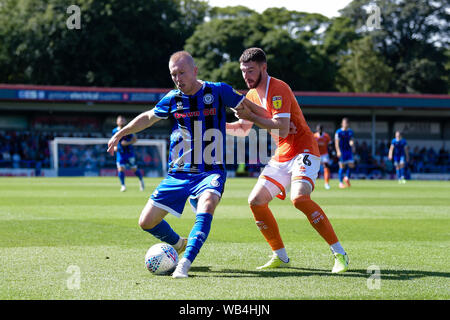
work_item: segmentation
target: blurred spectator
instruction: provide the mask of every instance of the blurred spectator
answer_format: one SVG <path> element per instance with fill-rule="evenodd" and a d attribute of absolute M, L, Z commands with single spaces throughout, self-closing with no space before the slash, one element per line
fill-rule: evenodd
<path fill-rule="evenodd" d="M 0 131 L 0 167 L 19 168 L 33 168 L 38 176 L 43 168 L 50 168 L 52 160 L 49 143 L 55 136 L 76 137 L 97 137 L 110 138 L 109 134 L 95 133 L 56 133 L 36 131 L 31 132 L 25 131 Z M 58 149 L 59 167 L 64 168 L 82 168 L 96 170 L 103 168 L 115 168 L 115 159 L 107 154 L 103 145 L 63 145 Z M 395 169 L 387 157 L 389 146 L 386 141 L 378 141 L 375 150 L 375 158 L 371 153 L 371 145 L 365 141 L 355 140 L 356 153 L 354 157 L 356 164 L 355 174 L 371 179 L 382 178 L 394 174 Z M 449 151 L 442 146 L 438 151 L 431 147 L 415 147 L 410 149 L 410 161 L 407 166 L 410 173 L 450 173 L 450 160 Z M 153 147 L 139 147 L 136 151 L 137 162 L 142 166 L 151 169 L 158 169 L 161 164 L 161 159 L 157 150 Z M 336 155 L 333 144 L 330 144 L 331 171 L 336 172 L 338 167 Z M 246 169 L 254 175 L 258 175 L 261 167 L 260 163 L 253 165 L 248 165 Z M 167 139 L 167 136 L 153 136 L 145 132 L 138 136 L 143 139 Z M 237 165 L 228 164 L 226 169 L 236 170 Z M 250 156 L 247 148 L 246 153 L 247 162 Z M 271 147 L 270 139 L 266 146 Z"/>

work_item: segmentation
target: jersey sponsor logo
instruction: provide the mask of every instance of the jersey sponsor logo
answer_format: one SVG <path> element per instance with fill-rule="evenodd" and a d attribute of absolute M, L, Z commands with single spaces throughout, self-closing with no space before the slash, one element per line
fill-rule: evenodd
<path fill-rule="evenodd" d="M 205 94 L 203 98 L 204 105 L 205 104 L 212 104 L 214 101 L 214 96 L 212 94 L 208 93 L 209 94 Z"/>
<path fill-rule="evenodd" d="M 174 113 L 174 115 L 176 119 L 189 117 L 199 117 L 201 113 L 201 111 L 189 111 L 191 112 L 181 113 Z M 204 109 L 202 112 L 204 116 L 209 116 L 216 115 L 216 108 L 212 108 L 210 109 Z"/>
<path fill-rule="evenodd" d="M 273 108 L 276 110 L 278 110 L 282 108 L 282 97 L 280 96 L 274 96 L 272 99 Z"/>

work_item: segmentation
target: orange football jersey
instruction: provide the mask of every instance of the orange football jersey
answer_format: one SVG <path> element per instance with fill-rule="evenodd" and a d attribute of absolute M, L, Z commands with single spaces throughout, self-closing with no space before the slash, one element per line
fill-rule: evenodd
<path fill-rule="evenodd" d="M 291 122 L 293 122 L 297 129 L 297 134 L 289 134 L 285 139 L 277 136 L 273 136 L 277 146 L 275 153 L 273 158 L 277 161 L 282 162 L 288 161 L 292 159 L 300 153 L 308 153 L 316 156 L 320 156 L 318 145 L 314 137 L 312 132 L 307 124 L 296 98 L 290 87 L 285 82 L 269 76 L 266 94 L 266 98 L 261 101 L 256 89 L 250 89 L 246 96 L 249 100 L 258 105 L 266 108 L 267 111 L 271 113 L 273 118 L 280 117 L 290 117 Z"/>
<path fill-rule="evenodd" d="M 314 137 L 316 140 L 318 144 L 320 155 L 323 155 L 328 154 L 328 144 L 330 143 L 331 139 L 329 135 L 327 133 L 323 132 L 323 133 L 321 136 L 319 132 L 315 132 L 317 133 L 314 133 Z"/>

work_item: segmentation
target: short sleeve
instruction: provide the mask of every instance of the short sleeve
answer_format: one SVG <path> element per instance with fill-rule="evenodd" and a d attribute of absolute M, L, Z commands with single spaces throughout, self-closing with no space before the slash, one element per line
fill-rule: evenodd
<path fill-rule="evenodd" d="M 159 118 L 163 119 L 167 119 L 169 115 L 170 111 L 171 101 L 173 96 L 172 91 L 171 91 L 162 98 L 156 105 L 153 110 L 154 110 L 154 115 Z"/>
<path fill-rule="evenodd" d="M 270 107 L 271 112 L 274 118 L 290 118 L 291 114 L 292 100 L 292 95 L 291 91 L 288 87 L 284 87 L 280 86 L 279 88 L 276 88 L 270 98 L 271 100 L 267 101 L 267 103 Z"/>
<path fill-rule="evenodd" d="M 235 107 L 239 106 L 241 102 L 245 99 L 245 96 L 234 89 L 229 85 L 225 83 L 221 83 L 220 86 L 220 91 L 223 103 L 227 107 L 235 108 Z"/>

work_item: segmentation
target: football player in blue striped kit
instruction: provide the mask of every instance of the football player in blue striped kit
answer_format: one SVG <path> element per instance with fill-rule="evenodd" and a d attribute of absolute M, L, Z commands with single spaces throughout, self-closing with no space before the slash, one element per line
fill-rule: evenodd
<path fill-rule="evenodd" d="M 136 159 L 134 151 L 133 144 L 137 142 L 137 137 L 133 134 L 123 136 L 118 144 L 114 149 L 116 152 L 116 164 L 118 172 L 118 176 L 121 184 L 121 188 L 120 191 L 122 192 L 126 191 L 125 180 L 125 170 L 128 166 L 131 170 L 138 178 L 140 182 L 140 190 L 143 191 L 145 187 L 142 174 L 138 168 L 136 163 Z M 126 120 L 124 116 L 119 115 L 116 120 L 117 127 L 113 129 L 112 133 L 113 135 L 126 125 Z"/>
<path fill-rule="evenodd" d="M 108 144 L 108 152 L 111 152 L 123 136 L 141 131 L 162 119 L 172 118 L 175 124 L 170 139 L 169 169 L 167 176 L 154 191 L 141 213 L 139 220 L 140 227 L 160 240 L 168 243 L 174 247 L 180 255 L 185 250 L 172 276 L 176 278 L 186 278 L 190 267 L 208 236 L 215 209 L 219 202 L 223 192 L 226 179 L 225 161 L 226 107 L 234 108 L 240 105 L 246 97 L 224 83 L 197 80 L 198 69 L 191 55 L 185 51 L 178 51 L 170 57 L 169 68 L 172 79 L 177 88 L 171 91 L 158 102 L 154 109 L 140 114 L 111 138 Z M 164 219 L 168 212 L 180 218 L 188 197 L 196 213 L 196 220 L 187 240 L 179 236 Z"/>
<path fill-rule="evenodd" d="M 409 161 L 409 148 L 406 140 L 402 136 L 400 131 L 395 131 L 395 138 L 391 141 L 391 145 L 389 151 L 388 157 L 390 161 L 393 161 L 395 167 L 398 180 L 399 184 L 406 184 L 405 175 L 405 166 Z"/>
<path fill-rule="evenodd" d="M 355 151 L 354 138 L 354 134 L 353 130 L 349 128 L 349 122 L 348 118 L 343 118 L 341 124 L 341 128 L 338 129 L 335 134 L 335 143 L 336 153 L 339 160 L 339 188 L 346 188 L 351 186 L 350 182 L 351 172 L 355 165 L 354 163 L 353 154 Z"/>

